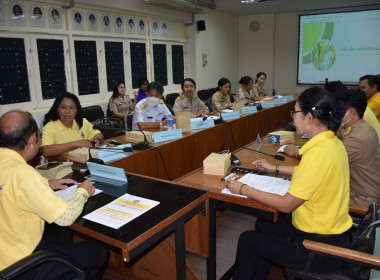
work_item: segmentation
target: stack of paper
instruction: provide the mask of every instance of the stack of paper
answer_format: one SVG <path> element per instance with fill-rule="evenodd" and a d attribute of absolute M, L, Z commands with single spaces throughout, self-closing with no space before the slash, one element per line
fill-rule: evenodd
<path fill-rule="evenodd" d="M 252 174 L 246 174 L 246 175 L 239 179 L 238 181 L 256 189 L 265 192 L 276 194 L 283 196 L 287 193 L 290 185 L 290 181 L 286 179 L 274 177 L 260 175 Z M 232 194 L 229 190 L 230 189 L 225 188 L 221 193 Z"/>

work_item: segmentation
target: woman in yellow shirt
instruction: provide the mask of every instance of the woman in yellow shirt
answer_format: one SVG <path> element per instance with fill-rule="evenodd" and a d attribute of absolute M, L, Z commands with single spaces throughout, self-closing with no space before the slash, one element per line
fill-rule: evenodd
<path fill-rule="evenodd" d="M 74 149 L 85 147 L 89 148 L 94 146 L 98 148 L 103 139 L 103 136 L 99 130 L 93 129 L 93 125 L 83 117 L 82 109 L 78 97 L 71 93 L 59 95 L 54 102 L 52 107 L 46 115 L 45 119 L 47 122 L 43 129 L 41 149 L 42 153 L 45 157 L 51 157 L 60 155 L 66 157 L 68 152 Z"/>
<path fill-rule="evenodd" d="M 299 135 L 307 134 L 310 139 L 300 150 L 302 158 L 298 166 L 273 165 L 264 159 L 259 159 L 252 163 L 261 171 L 289 174 L 293 174 L 288 192 L 284 196 L 260 191 L 236 181 L 227 184 L 232 193 L 239 193 L 273 208 L 285 213 L 292 213 L 282 218 L 275 224 L 261 221 L 256 224 L 256 231 L 249 231 L 242 234 L 239 239 L 234 279 L 267 279 L 269 275 L 270 263 L 302 269 L 306 263 L 309 251 L 301 244 L 305 238 L 344 247 L 349 247 L 350 231 L 352 220 L 348 213 L 349 197 L 349 166 L 347 154 L 343 144 L 334 134 L 340 125 L 342 116 L 333 112 L 333 104 L 331 94 L 320 88 L 310 88 L 300 95 L 291 114 L 293 118 Z M 317 256 L 311 269 L 320 271 L 324 269 L 333 269 L 341 264 L 333 260 Z"/>

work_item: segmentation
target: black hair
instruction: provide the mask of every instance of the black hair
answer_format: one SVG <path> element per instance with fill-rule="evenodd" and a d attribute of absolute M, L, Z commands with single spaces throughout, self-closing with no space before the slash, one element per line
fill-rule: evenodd
<path fill-rule="evenodd" d="M 46 123 L 50 121 L 55 121 L 59 119 L 59 114 L 58 116 L 57 110 L 59 106 L 64 98 L 68 98 L 74 101 L 75 105 L 76 105 L 77 113 L 75 117 L 75 119 L 80 129 L 83 125 L 83 113 L 81 105 L 79 100 L 77 96 L 71 93 L 67 92 L 56 97 L 56 98 L 51 108 L 45 116 L 45 121 Z"/>
<path fill-rule="evenodd" d="M 221 89 L 218 87 L 222 87 L 226 84 L 229 83 L 231 85 L 230 81 L 226 78 L 221 78 L 220 80 L 219 78 L 217 90 L 218 91 Z"/>
<path fill-rule="evenodd" d="M 196 84 L 194 80 L 191 78 L 186 78 L 182 81 L 181 85 L 182 91 L 184 87 L 184 84 L 186 81 L 191 82 L 194 86 L 194 88 L 196 88 Z"/>
<path fill-rule="evenodd" d="M 364 115 L 364 113 L 367 107 L 367 100 L 366 96 L 364 92 L 360 90 L 349 90 L 345 91 L 340 91 L 334 94 L 333 96 L 334 106 L 334 110 L 337 117 L 341 116 L 341 121 L 349 108 L 354 108 L 356 111 L 360 119 L 362 119 Z"/>
<path fill-rule="evenodd" d="M 125 87 L 125 82 L 123 81 L 117 81 L 114 85 L 113 90 L 112 99 L 114 99 L 118 97 L 119 95 L 118 89 L 119 85 L 124 84 Z"/>
<path fill-rule="evenodd" d="M 34 134 L 36 135 L 36 140 L 38 143 L 39 136 L 37 123 L 29 112 L 17 111 L 9 111 L 3 115 L 0 119 L 0 147 L 9 148 L 15 150 L 22 150 L 25 148 L 30 137 Z M 12 129 L 5 129 L 4 124 L 3 118 L 7 115 L 13 113 L 19 113 L 24 115 L 17 120 L 17 124 L 12 127 Z"/>
<path fill-rule="evenodd" d="M 139 89 L 146 81 L 149 85 L 149 82 L 146 77 L 142 77 L 143 78 L 140 78 L 138 83 L 139 85 Z"/>
<path fill-rule="evenodd" d="M 157 82 L 151 82 L 148 86 L 147 91 L 149 92 L 151 90 L 157 90 L 155 91 L 161 95 L 163 94 L 164 90 L 163 85 L 162 87 L 161 83 Z"/>
<path fill-rule="evenodd" d="M 328 90 L 331 94 L 333 94 L 339 91 L 347 91 L 347 87 L 340 81 L 339 80 L 337 81 L 328 82 L 324 87 L 324 89 Z"/>
<path fill-rule="evenodd" d="M 253 80 L 250 76 L 243 76 L 239 81 L 239 83 L 243 85 L 244 83 L 244 85 L 248 85 L 250 81 L 254 81 Z"/>
<path fill-rule="evenodd" d="M 340 115 L 335 115 L 333 109 L 333 102 L 331 93 L 324 89 L 317 87 L 314 87 L 307 89 L 301 93 L 297 100 L 297 102 L 304 115 L 310 113 L 314 119 L 318 119 L 321 123 L 325 125 L 334 132 L 336 132 L 340 125 L 341 120 Z"/>
<path fill-rule="evenodd" d="M 267 76 L 265 72 L 260 72 L 258 73 L 257 73 L 255 81 L 255 83 L 257 83 L 257 79 L 261 76 L 264 75 L 266 78 Z"/>

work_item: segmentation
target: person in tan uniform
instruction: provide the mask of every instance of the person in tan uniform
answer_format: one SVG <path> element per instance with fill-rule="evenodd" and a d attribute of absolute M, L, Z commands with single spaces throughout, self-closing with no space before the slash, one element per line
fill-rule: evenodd
<path fill-rule="evenodd" d="M 377 134 L 373 127 L 363 120 L 363 116 L 367 106 L 367 99 L 363 91 L 353 90 L 352 91 L 338 92 L 334 96 L 334 105 L 341 111 L 342 119 L 342 129 L 339 135 L 346 149 L 349 158 L 350 176 L 350 205 L 366 207 L 373 202 L 380 202 L 380 172 L 380 146 Z"/>
<path fill-rule="evenodd" d="M 253 79 L 249 76 L 243 76 L 239 81 L 239 82 L 241 85 L 241 86 L 236 94 L 236 97 L 240 100 L 244 99 L 248 101 L 245 103 L 251 103 L 255 101 L 256 101 L 255 95 L 252 91 L 253 83 Z"/>
<path fill-rule="evenodd" d="M 252 89 L 252 91 L 254 94 L 254 99 L 257 100 L 255 101 L 260 100 L 270 95 L 267 93 L 263 87 L 263 86 L 265 83 L 267 77 L 266 73 L 262 72 L 259 72 L 256 76 L 255 84 Z"/>
<path fill-rule="evenodd" d="M 127 113 L 135 108 L 137 101 L 137 92 L 133 93 L 135 97 L 133 103 L 131 100 L 128 94 L 125 94 L 125 83 L 121 81 L 120 81 L 115 84 L 112 96 L 109 101 L 109 109 L 112 113 L 113 116 L 116 117 L 124 118 L 126 113 Z"/>
<path fill-rule="evenodd" d="M 198 117 L 209 113 L 208 107 L 204 104 L 202 100 L 199 99 L 197 94 L 195 94 L 196 86 L 195 81 L 190 78 L 185 78 L 181 84 L 181 87 L 183 91 L 183 94 L 176 98 L 173 109 L 175 114 L 179 111 L 191 111 L 191 118 Z"/>
<path fill-rule="evenodd" d="M 215 93 L 213 95 L 211 99 L 213 112 L 214 111 L 218 111 L 219 112 L 225 109 L 233 108 L 233 104 L 231 103 L 230 96 L 231 83 L 230 82 L 227 78 L 221 78 L 218 82 L 218 86 L 219 90 Z"/>

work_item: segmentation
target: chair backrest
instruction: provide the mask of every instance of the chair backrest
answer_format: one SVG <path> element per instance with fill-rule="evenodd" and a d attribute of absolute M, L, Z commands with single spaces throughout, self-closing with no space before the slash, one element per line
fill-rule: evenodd
<path fill-rule="evenodd" d="M 166 96 L 166 104 L 171 106 L 175 106 L 174 105 L 176 99 L 179 95 L 179 93 L 171 93 L 167 95 Z"/>
<path fill-rule="evenodd" d="M 104 113 L 101 106 L 99 105 L 95 105 L 93 106 L 83 107 L 82 109 L 83 113 L 83 117 L 87 119 L 91 123 L 96 121 L 98 119 L 103 119 L 104 117 Z"/>
<path fill-rule="evenodd" d="M 198 97 L 203 101 L 208 101 L 209 99 L 210 98 L 208 93 L 207 90 L 203 89 L 204 90 L 199 90 L 197 93 Z"/>

